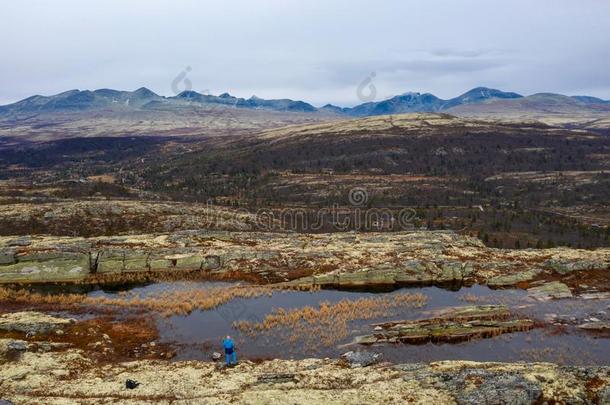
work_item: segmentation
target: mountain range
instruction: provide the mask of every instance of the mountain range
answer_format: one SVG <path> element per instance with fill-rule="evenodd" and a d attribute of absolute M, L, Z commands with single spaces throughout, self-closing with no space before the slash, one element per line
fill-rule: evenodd
<path fill-rule="evenodd" d="M 108 109 L 131 110 L 145 110 L 166 109 L 174 107 L 178 108 L 190 105 L 221 106 L 291 112 L 317 112 L 316 108 L 305 102 L 286 99 L 267 100 L 253 96 L 248 99 L 234 97 L 226 92 L 218 96 L 203 94 L 190 90 L 184 91 L 173 97 L 166 97 L 158 95 L 147 88 L 143 87 L 133 91 L 122 91 L 110 89 L 86 90 L 71 90 L 51 96 L 45 96 L 35 95 L 15 103 L 0 107 L 0 114 L 5 114 L 63 112 L 86 111 Z"/>
<path fill-rule="evenodd" d="M 174 109 L 189 106 L 222 106 L 248 109 L 306 113 L 324 112 L 332 114 L 358 117 L 417 112 L 476 112 L 486 113 L 519 110 L 561 111 L 584 110 L 594 112 L 610 112 L 610 101 L 588 96 L 567 96 L 550 93 L 540 93 L 529 96 L 483 87 L 477 87 L 457 97 L 445 100 L 428 93 L 409 92 L 384 100 L 364 103 L 353 107 L 341 107 L 329 104 L 318 109 L 307 102 L 288 99 L 264 99 L 253 96 L 247 99 L 235 97 L 225 92 L 218 96 L 200 93 L 190 90 L 184 91 L 175 96 L 169 97 L 160 96 L 145 87 L 132 91 L 122 91 L 110 89 L 86 90 L 72 90 L 51 96 L 35 95 L 12 104 L 0 106 L 0 116 L 10 117 L 25 114 L 38 114 L 43 113 L 116 110 L 132 111 L 137 110 L 149 111 Z"/>
<path fill-rule="evenodd" d="M 445 111 L 453 107 L 466 104 L 474 104 L 496 99 L 508 99 L 523 98 L 520 94 L 482 87 L 477 87 L 457 97 L 447 100 L 441 99 L 432 94 L 426 93 L 409 92 L 381 101 L 364 103 L 351 108 L 342 108 L 331 105 L 327 105 L 321 108 L 336 112 L 340 112 L 353 116 L 367 116 L 417 112 L 436 112 Z"/>

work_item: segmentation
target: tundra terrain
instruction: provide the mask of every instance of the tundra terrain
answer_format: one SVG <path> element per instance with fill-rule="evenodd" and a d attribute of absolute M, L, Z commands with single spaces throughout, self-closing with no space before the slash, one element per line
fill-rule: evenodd
<path fill-rule="evenodd" d="M 316 403 L 408 402 L 425 403 L 607 403 L 610 399 L 610 353 L 607 348 L 610 325 L 610 138 L 603 131 L 520 117 L 509 120 L 482 113 L 468 118 L 447 114 L 458 108 L 482 108 L 480 104 L 439 104 L 440 111 L 390 115 L 372 114 L 388 106 L 366 106 L 371 116 L 354 118 L 358 111 L 314 111 L 292 100 L 237 100 L 237 127 L 222 129 L 207 110 L 178 123 L 175 109 L 192 107 L 191 100 L 169 100 L 138 91 L 150 108 L 171 110 L 166 121 L 127 114 L 130 124 L 116 120 L 123 106 L 108 118 L 95 112 L 107 95 L 71 94 L 63 114 L 37 111 L 31 123 L 15 110 L 2 112 L 16 122 L 3 121 L 0 147 L 0 398 L 15 403 L 282 403 L 288 401 Z M 220 341 L 229 333 L 235 338 L 241 364 L 228 369 L 219 360 Z M 93 107 L 72 112 L 71 97 L 85 97 Z M 26 107 L 45 110 L 47 99 L 34 99 Z M 487 104 L 526 102 L 515 95 Z M 135 390 L 124 387 L 127 378 L 141 383 Z"/>

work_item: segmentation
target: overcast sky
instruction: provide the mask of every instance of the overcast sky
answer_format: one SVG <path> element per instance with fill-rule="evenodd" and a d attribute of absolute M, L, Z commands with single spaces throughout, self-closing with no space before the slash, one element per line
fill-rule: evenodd
<path fill-rule="evenodd" d="M 358 86 L 373 73 L 372 83 L 376 88 L 375 100 L 409 91 L 430 92 L 440 97 L 450 98 L 478 85 L 529 94 L 540 92 L 557 92 L 570 95 L 585 94 L 610 99 L 610 0 L 427 0 L 415 1 L 251 0 L 193 1 L 183 0 L 1 0 L 0 8 L 0 105 L 36 94 L 49 95 L 71 89 L 111 88 L 129 90 L 144 86 L 162 95 L 171 95 L 188 84 L 181 80 L 172 90 L 172 81 L 189 66 L 187 76 L 193 90 L 215 94 L 227 91 L 240 97 L 288 98 L 301 99 L 319 106 L 328 102 L 343 105 L 359 104 Z"/>

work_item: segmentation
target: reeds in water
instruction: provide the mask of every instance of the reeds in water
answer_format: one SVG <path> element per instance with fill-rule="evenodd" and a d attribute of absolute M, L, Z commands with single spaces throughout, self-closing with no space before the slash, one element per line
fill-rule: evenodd
<path fill-rule="evenodd" d="M 235 328 L 251 337 L 262 335 L 279 335 L 290 344 L 296 344 L 301 341 L 308 350 L 314 350 L 320 346 L 331 347 L 349 336 L 349 322 L 359 320 L 366 320 L 390 316 L 399 310 L 421 308 L 426 304 L 428 296 L 418 293 L 403 293 L 370 298 L 366 297 L 354 300 L 344 299 L 335 303 L 325 301 L 320 303 L 318 308 L 308 306 L 291 310 L 277 309 L 266 316 L 260 322 L 236 321 L 232 324 Z M 286 333 L 277 333 L 281 330 Z"/>

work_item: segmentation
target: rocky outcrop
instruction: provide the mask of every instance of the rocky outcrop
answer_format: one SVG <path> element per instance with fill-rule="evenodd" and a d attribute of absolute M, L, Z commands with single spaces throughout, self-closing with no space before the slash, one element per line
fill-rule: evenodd
<path fill-rule="evenodd" d="M 486 305 L 484 306 L 471 306 L 452 308 L 442 311 L 432 318 L 413 320 L 393 321 L 375 325 L 374 333 L 370 335 L 360 336 L 355 339 L 353 343 L 368 345 L 383 343 L 396 343 L 419 344 L 431 342 L 437 343 L 446 342 L 457 342 L 480 338 L 488 338 L 497 336 L 501 334 L 528 330 L 533 328 L 534 324 L 532 320 L 526 319 L 513 319 L 507 307 L 500 305 Z"/>
<path fill-rule="evenodd" d="M 539 381 L 533 381 L 522 375 L 470 366 L 451 374 L 445 373 L 426 375 L 428 373 L 413 373 L 413 378 L 421 381 L 427 378 L 438 381 L 443 380 L 442 384 L 452 393 L 456 403 L 465 405 L 476 404 L 531 404 L 542 403 L 544 398 L 543 388 Z M 584 400 L 584 396 L 580 396 L 579 400 Z"/>
<path fill-rule="evenodd" d="M 574 272 L 585 270 L 590 270 L 603 268 L 605 263 L 595 258 L 586 258 L 584 257 L 577 261 L 571 260 L 570 255 L 566 254 L 567 255 L 559 255 L 544 262 L 543 265 L 553 270 L 560 275 L 565 275 Z"/>
<path fill-rule="evenodd" d="M 533 298 L 542 301 L 552 299 L 571 298 L 573 295 L 571 291 L 567 285 L 558 281 L 554 281 L 552 282 L 544 283 L 538 286 L 535 286 L 527 290 L 528 294 Z"/>
<path fill-rule="evenodd" d="M 58 331 L 75 322 L 73 319 L 69 319 L 52 316 L 45 313 L 30 311 L 24 312 L 17 312 L 0 315 L 0 331 L 15 332 L 20 332 L 28 335 L 45 334 Z"/>
<path fill-rule="evenodd" d="M 138 361 L 98 366 L 76 349 L 62 352 L 25 352 L 17 359 L 0 366 L 0 398 L 20 404 L 57 404 L 83 402 L 90 404 L 177 403 L 235 404 L 256 403 L 324 404 L 405 403 L 471 404 L 476 403 L 501 404 L 572 403 L 592 404 L 601 403 L 607 398 L 610 381 L 610 369 L 606 367 L 571 367 L 545 363 L 480 363 L 464 361 L 446 361 L 427 364 L 407 364 L 395 365 L 384 363 L 363 367 L 347 368 L 342 361 L 314 359 L 298 360 L 272 360 L 256 364 L 245 360 L 234 368 L 218 370 L 214 363 L 196 362 Z M 125 382 L 128 378 L 141 383 L 136 389 L 126 389 Z"/>
<path fill-rule="evenodd" d="M 42 353 L 54 350 L 64 350 L 73 345 L 69 343 L 62 343 L 43 341 L 28 342 L 24 340 L 16 339 L 4 339 L 0 338 L 0 364 L 16 360 L 24 353 L 28 351 Z"/>
<path fill-rule="evenodd" d="M 131 234 L 161 232 L 175 232 L 197 228 L 239 231 L 252 231 L 257 229 L 256 215 L 238 210 L 230 210 L 208 204 L 201 204 L 172 202 L 125 200 L 83 200 L 81 201 L 61 201 L 50 203 L 38 203 L 4 204 L 0 205 L 0 234 L 8 235 L 38 233 L 44 234 L 90 236 L 116 234 Z"/>
<path fill-rule="evenodd" d="M 528 282 L 536 278 L 543 270 L 539 268 L 529 270 L 520 272 L 512 274 L 502 275 L 493 277 L 487 280 L 487 285 L 491 287 L 505 287 L 514 286 L 519 284 Z"/>
<path fill-rule="evenodd" d="M 390 233 L 354 233 L 306 234 L 195 230 L 164 234 L 153 234 L 90 238 L 32 236 L 20 243 L 15 243 L 15 238 L 0 237 L 0 283 L 60 281 L 80 281 L 99 276 L 161 271 L 200 271 L 214 275 L 231 274 L 267 283 L 288 282 L 292 284 L 343 287 L 355 287 L 377 285 L 430 284 L 452 284 L 486 282 L 493 286 L 507 286 L 560 275 L 566 265 L 572 272 L 593 271 L 608 271 L 610 267 L 610 248 L 602 248 L 592 251 L 563 248 L 534 250 L 507 250 L 487 248 L 478 239 L 445 231 L 425 231 Z"/>
<path fill-rule="evenodd" d="M 27 251 L 21 254 L 14 253 L 13 258 L 13 263 L 6 265 L 0 265 L 0 280 L 7 282 L 18 282 L 25 281 L 32 282 L 65 281 L 78 280 L 83 278 L 90 273 L 90 255 L 86 252 L 74 252 L 57 250 L 55 251 Z"/>
<path fill-rule="evenodd" d="M 19 404 L 47 404 L 84 403 L 91 404 L 190 403 L 223 404 L 227 403 L 356 404 L 368 403 L 511 404 L 568 403 L 596 404 L 606 401 L 610 385 L 610 368 L 561 366 L 549 363 L 481 363 L 466 361 L 443 361 L 430 363 L 398 364 L 384 363 L 380 354 L 366 351 L 347 352 L 339 359 L 270 360 L 255 363 L 243 358 L 234 368 L 221 367 L 222 362 L 147 360 L 100 362 L 98 345 L 85 344 L 78 346 L 80 338 L 70 343 L 44 341 L 26 336 L 25 340 L 0 337 L 0 399 Z M 19 331 L 44 330 L 49 332 L 64 327 L 74 321 L 32 312 L 24 312 L 2 317 L 4 325 L 13 325 L 8 330 Z M 489 306 L 455 309 L 442 313 L 465 323 L 474 319 L 494 319 L 507 317 L 506 308 Z M 137 381 L 140 385 L 126 387 L 127 380 Z"/>

